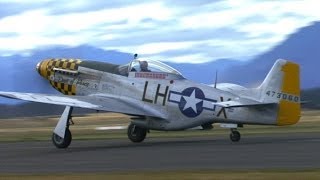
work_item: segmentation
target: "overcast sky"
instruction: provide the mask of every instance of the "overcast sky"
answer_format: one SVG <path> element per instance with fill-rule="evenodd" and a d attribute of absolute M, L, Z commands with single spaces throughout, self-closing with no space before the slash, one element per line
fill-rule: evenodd
<path fill-rule="evenodd" d="M 272 1 L 254 0 L 236 0 L 224 1 L 202 0 L 152 0 L 146 1 L 140 0 L 30 0 L 0 0 L 0 55 L 5 56 L 16 54 L 28 54 L 35 49 L 57 45 L 77 46 L 83 44 L 87 44 L 108 50 L 112 49 L 130 53 L 138 53 L 143 56 L 162 60 L 199 63 L 224 58 L 245 60 L 270 48 L 285 39 L 287 35 L 294 32 L 299 28 L 308 25 L 312 22 L 320 19 L 319 7 L 320 2 L 316 0 L 295 1 L 291 0 Z"/>

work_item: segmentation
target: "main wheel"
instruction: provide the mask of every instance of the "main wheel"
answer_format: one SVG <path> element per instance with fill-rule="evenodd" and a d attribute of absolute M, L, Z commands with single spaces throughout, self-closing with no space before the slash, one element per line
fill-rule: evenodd
<path fill-rule="evenodd" d="M 239 132 L 237 131 L 233 131 L 230 133 L 230 137 L 231 141 L 236 142 L 238 142 L 241 138 L 241 136 Z"/>
<path fill-rule="evenodd" d="M 147 129 L 137 126 L 133 124 L 130 124 L 128 127 L 128 129 L 127 134 L 129 139 L 133 142 L 137 143 L 142 142 L 145 138 L 147 133 Z"/>
<path fill-rule="evenodd" d="M 54 132 L 52 136 L 52 141 L 54 145 L 58 148 L 67 148 L 71 143 L 72 139 L 72 135 L 68 127 L 65 132 L 65 136 L 66 137 L 62 138 L 56 134 Z"/>

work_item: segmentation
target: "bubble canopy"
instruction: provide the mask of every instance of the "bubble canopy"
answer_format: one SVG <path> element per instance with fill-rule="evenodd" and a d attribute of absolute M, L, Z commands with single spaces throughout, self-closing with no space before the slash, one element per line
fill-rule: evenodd
<path fill-rule="evenodd" d="M 142 59 L 135 59 L 128 64 L 122 66 L 119 68 L 123 71 L 126 71 L 127 73 L 132 72 L 158 72 L 172 74 L 177 75 L 182 77 L 182 74 L 177 70 L 159 61 L 154 60 Z"/>

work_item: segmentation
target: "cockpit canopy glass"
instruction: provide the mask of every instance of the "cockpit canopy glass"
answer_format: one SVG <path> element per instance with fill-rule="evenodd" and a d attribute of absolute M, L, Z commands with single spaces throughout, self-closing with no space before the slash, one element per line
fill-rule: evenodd
<path fill-rule="evenodd" d="M 182 78 L 183 78 L 182 74 L 180 72 L 173 68 L 159 61 L 154 60 L 150 60 L 142 59 L 138 58 L 140 59 L 135 59 L 129 63 L 127 64 L 118 66 L 118 70 L 119 74 L 124 76 L 128 76 L 130 72 L 145 72 L 164 73 L 174 75 L 171 77 Z"/>
<path fill-rule="evenodd" d="M 173 68 L 161 62 L 153 60 L 138 59 L 134 59 L 136 60 L 133 60 L 128 68 L 129 73 L 130 72 L 134 71 L 141 72 L 161 72 L 174 74 L 182 76 L 182 75 L 180 72 Z"/>

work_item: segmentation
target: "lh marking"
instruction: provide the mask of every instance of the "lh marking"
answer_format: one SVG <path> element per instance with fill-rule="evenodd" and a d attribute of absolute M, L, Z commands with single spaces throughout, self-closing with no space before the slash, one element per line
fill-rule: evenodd
<path fill-rule="evenodd" d="M 162 93 L 160 91 L 161 84 L 158 84 L 157 87 L 156 93 L 154 99 L 148 99 L 146 98 L 146 94 L 148 91 L 148 81 L 145 82 L 145 83 L 142 99 L 142 101 L 146 101 L 145 102 L 157 104 L 159 96 L 160 97 L 164 98 L 163 99 L 162 104 L 162 106 L 165 106 L 166 101 L 168 93 L 169 86 L 166 86 L 165 91 L 166 92 Z"/>

